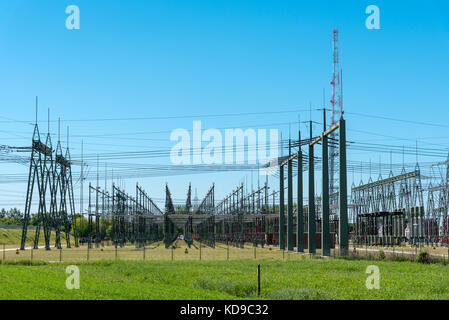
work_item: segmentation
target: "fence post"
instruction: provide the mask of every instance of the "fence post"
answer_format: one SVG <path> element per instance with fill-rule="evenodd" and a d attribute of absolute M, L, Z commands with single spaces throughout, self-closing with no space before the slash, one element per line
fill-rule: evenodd
<path fill-rule="evenodd" d="M 62 246 L 59 250 L 59 262 L 62 262 Z"/>
<path fill-rule="evenodd" d="M 200 258 L 199 256 L 201 262 L 202 259 L 202 250 L 201 239 L 200 241 Z"/>
<path fill-rule="evenodd" d="M 32 266 L 33 258 L 33 248 L 31 248 L 30 253 L 30 258 L 31 262 L 30 263 Z"/>
<path fill-rule="evenodd" d="M 257 296 L 260 297 L 261 286 L 260 279 L 261 277 L 260 264 L 258 264 L 258 269 L 257 267 L 258 275 L 258 281 Z"/>
<path fill-rule="evenodd" d="M 229 262 L 229 243 L 227 243 L 227 259 Z"/>
<path fill-rule="evenodd" d="M 89 261 L 89 246 L 87 246 L 87 261 Z"/>
<path fill-rule="evenodd" d="M 145 255 L 146 248 L 144 244 L 143 249 L 143 260 L 144 262 L 146 258 Z"/>
<path fill-rule="evenodd" d="M 171 261 L 175 260 L 174 259 L 174 247 L 172 244 L 171 257 Z"/>
<path fill-rule="evenodd" d="M 118 253 L 117 255 L 118 252 L 116 251 L 118 250 L 117 243 L 115 243 L 115 260 L 117 260 Z"/>

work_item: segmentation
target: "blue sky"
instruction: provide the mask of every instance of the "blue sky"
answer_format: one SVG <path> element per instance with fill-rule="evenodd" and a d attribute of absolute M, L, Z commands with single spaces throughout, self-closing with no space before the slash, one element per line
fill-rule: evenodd
<path fill-rule="evenodd" d="M 287 138 L 290 130 L 296 132 L 298 118 L 309 121 L 311 103 L 313 120 L 321 122 L 322 95 L 325 88 L 327 108 L 329 107 L 332 66 L 332 28 L 339 28 L 341 65 L 343 72 L 344 108 L 348 122 L 348 141 L 411 146 L 417 145 L 447 151 L 449 147 L 447 127 L 363 117 L 357 113 L 445 125 L 449 113 L 447 96 L 449 81 L 449 6 L 447 1 L 133 1 L 110 0 L 35 1 L 3 0 L 0 5 L 0 99 L 3 121 L 0 133 L 1 144 L 17 146 L 30 145 L 35 95 L 39 96 L 39 118 L 42 132 L 46 133 L 47 108 L 51 108 L 52 121 L 61 116 L 63 132 L 70 126 L 70 145 L 73 158 L 79 158 L 81 139 L 85 144 L 84 152 L 92 157 L 98 153 L 102 164 L 106 161 L 109 171 L 118 163 L 165 164 L 168 158 L 157 158 L 126 160 L 102 160 L 104 153 L 170 149 L 169 132 L 177 128 L 191 129 L 193 120 L 202 120 L 204 128 L 279 128 Z M 163 200 L 165 182 L 169 183 L 174 198 L 184 200 L 189 181 L 202 198 L 212 182 L 216 183 L 216 198 L 220 199 L 246 176 L 250 182 L 251 173 L 237 172 L 133 179 L 126 180 L 126 186 L 132 194 L 137 179 L 154 198 Z M 4 173 L 28 174 L 25 166 L 2 163 L 0 174 L 0 207 L 24 207 L 25 183 L 7 184 Z M 389 153 L 348 150 L 348 157 L 353 161 L 390 163 Z M 81 29 L 68 31 L 65 27 L 65 7 L 73 4 L 80 7 Z M 367 30 L 365 8 L 371 3 L 380 7 L 381 30 Z M 296 112 L 211 118 L 199 115 L 266 112 L 275 110 Z M 122 120 L 128 118 L 168 117 L 194 114 L 199 118 L 144 120 Z M 91 160 L 88 180 L 95 182 L 95 161 Z M 440 161 L 444 158 L 419 156 L 422 162 Z M 402 163 L 402 155 L 394 153 L 393 163 Z M 113 118 L 121 121 L 74 121 Z M 51 122 L 51 132 L 57 134 L 57 122 Z M 415 156 L 409 155 L 405 162 L 415 162 Z M 313 131 L 318 133 L 322 126 L 316 124 Z M 309 129 L 303 123 L 300 128 L 305 132 Z M 276 188 L 279 182 L 269 180 Z M 360 172 L 354 179 L 360 181 Z M 353 180 L 349 171 L 349 184 Z"/>

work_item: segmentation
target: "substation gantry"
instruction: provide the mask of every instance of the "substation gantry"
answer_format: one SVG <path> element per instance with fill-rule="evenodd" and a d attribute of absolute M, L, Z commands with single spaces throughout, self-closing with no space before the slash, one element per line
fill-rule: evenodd
<path fill-rule="evenodd" d="M 55 233 L 55 247 L 61 249 L 61 233 L 64 231 L 67 249 L 71 247 L 70 238 L 70 232 L 74 233 L 75 247 L 79 245 L 78 241 L 76 219 L 74 218 L 75 210 L 71 168 L 72 164 L 69 151 L 68 140 L 65 155 L 62 150 L 60 139 L 58 138 L 57 148 L 53 151 L 50 132 L 49 129 L 45 144 L 41 141 L 38 124 L 36 119 L 33 133 L 29 169 L 28 181 L 24 214 L 20 249 L 25 250 L 28 228 L 30 223 L 32 200 L 35 186 L 37 187 L 39 198 L 37 214 L 37 223 L 33 248 L 38 250 L 40 230 L 43 229 L 45 249 L 50 251 L 50 238 L 52 229 Z"/>
<path fill-rule="evenodd" d="M 319 137 L 312 137 L 312 123 L 310 123 L 310 138 L 302 141 L 300 131 L 298 141 L 290 146 L 288 159 L 280 163 L 280 178 L 279 244 L 281 250 L 285 250 L 287 241 L 287 250 L 293 251 L 294 245 L 293 192 L 293 160 L 297 159 L 297 197 L 298 201 L 296 221 L 296 244 L 297 252 L 303 252 L 307 248 L 309 253 L 316 253 L 318 240 L 324 256 L 329 256 L 331 245 L 335 239 L 331 239 L 329 215 L 330 209 L 329 190 L 328 137 L 337 130 L 339 130 L 339 201 L 338 206 L 339 210 L 338 231 L 340 254 L 347 255 L 349 246 L 348 227 L 347 181 L 346 144 L 346 124 L 343 118 L 329 128 L 326 128 L 326 117 L 324 113 L 324 131 Z M 322 146 L 322 191 L 321 237 L 317 239 L 315 188 L 314 163 L 314 146 L 320 142 Z M 308 199 L 307 218 L 304 214 L 303 201 L 303 154 L 301 149 L 303 145 L 308 145 Z M 287 229 L 285 225 L 284 170 L 287 165 Z M 299 149 L 297 153 L 291 154 L 291 146 L 297 146 Z M 305 223 L 307 225 L 306 242 L 304 227 Z"/>
<path fill-rule="evenodd" d="M 91 249 L 94 243 L 98 247 L 107 240 L 111 240 L 115 245 L 123 247 L 128 242 L 134 244 L 138 247 L 142 247 L 146 244 L 155 242 L 163 239 L 163 213 L 138 183 L 136 183 L 136 194 L 135 198 L 130 195 L 112 183 L 112 194 L 103 190 L 99 187 L 94 187 L 89 184 L 88 228 L 88 245 Z"/>

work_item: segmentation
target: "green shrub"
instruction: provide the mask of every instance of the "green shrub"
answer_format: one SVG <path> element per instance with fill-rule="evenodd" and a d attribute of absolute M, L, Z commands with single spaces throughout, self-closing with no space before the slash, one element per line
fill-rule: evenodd
<path fill-rule="evenodd" d="M 369 254 L 365 256 L 366 255 L 362 255 L 354 256 L 356 255 L 340 256 L 336 257 L 336 259 L 349 260 L 358 261 L 371 260 L 375 260 L 377 259 L 375 255 L 370 253 Z"/>
<path fill-rule="evenodd" d="M 48 263 L 48 262 L 37 260 L 33 260 L 33 261 L 25 259 L 23 260 L 16 260 L 18 261 L 10 260 L 11 261 L 6 260 L 2 260 L 1 259 L 0 264 L 7 265 L 27 266 L 36 266 L 47 265 Z"/>
<path fill-rule="evenodd" d="M 379 260 L 385 260 L 386 256 L 384 251 L 383 250 L 379 250 L 378 255 Z"/>
<path fill-rule="evenodd" d="M 397 254 L 389 257 L 388 260 L 393 261 L 401 262 L 408 261 L 414 261 L 414 260 L 413 256 L 409 255 L 405 255 Z"/>
<path fill-rule="evenodd" d="M 431 258 L 428 252 L 422 251 L 418 254 L 417 261 L 417 262 L 425 264 L 429 264 L 431 262 Z"/>
<path fill-rule="evenodd" d="M 223 292 L 239 297 L 248 297 L 255 294 L 257 289 L 255 284 L 247 282 L 242 283 L 231 281 L 217 280 L 205 278 L 200 278 L 193 283 L 193 288 L 200 288 L 210 290 L 214 290 Z"/>

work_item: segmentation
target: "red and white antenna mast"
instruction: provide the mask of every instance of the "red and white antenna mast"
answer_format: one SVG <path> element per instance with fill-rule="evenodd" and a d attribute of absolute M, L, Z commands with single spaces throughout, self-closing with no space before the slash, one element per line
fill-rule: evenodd
<path fill-rule="evenodd" d="M 335 124 L 335 115 L 340 115 L 341 117 L 342 111 L 341 88 L 341 84 L 339 62 L 338 38 L 339 33 L 337 29 L 333 29 L 333 74 L 331 83 L 332 87 L 331 110 L 331 126 Z"/>
<path fill-rule="evenodd" d="M 331 84 L 332 86 L 331 111 L 331 127 L 338 121 L 342 114 L 341 80 L 339 61 L 339 49 L 338 45 L 339 31 L 336 29 L 333 30 L 333 72 Z M 338 185 L 337 187 L 338 177 L 336 170 L 338 164 L 338 150 L 336 146 L 337 137 L 338 133 L 333 132 L 330 137 L 331 141 L 330 150 L 330 181 L 331 203 L 334 207 L 338 205 L 337 197 L 335 197 L 338 191 Z"/>

